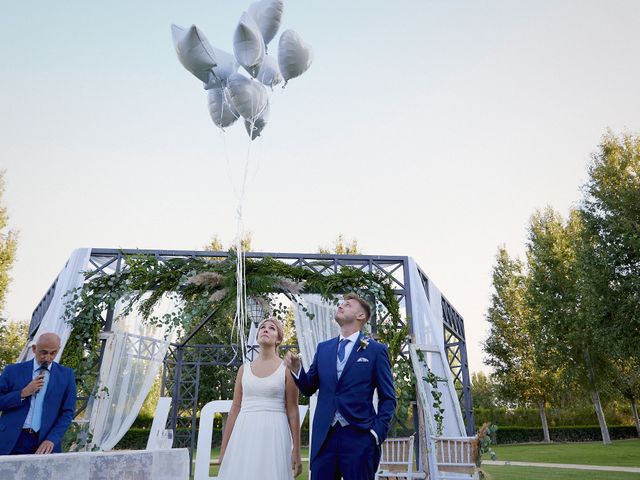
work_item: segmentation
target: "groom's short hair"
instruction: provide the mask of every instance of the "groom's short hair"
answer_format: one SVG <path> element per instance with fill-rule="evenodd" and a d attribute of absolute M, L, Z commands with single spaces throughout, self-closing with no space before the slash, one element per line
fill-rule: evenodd
<path fill-rule="evenodd" d="M 369 304 L 363 298 L 358 295 L 354 293 L 349 293 L 344 295 L 344 300 L 353 300 L 357 301 L 362 308 L 365 314 L 365 321 L 362 323 L 366 323 L 369 319 L 371 315 L 371 308 Z"/>

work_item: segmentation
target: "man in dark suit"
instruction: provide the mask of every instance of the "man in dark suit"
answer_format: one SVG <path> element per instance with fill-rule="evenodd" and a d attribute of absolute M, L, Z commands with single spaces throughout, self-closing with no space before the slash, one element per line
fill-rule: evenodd
<path fill-rule="evenodd" d="M 0 455 L 37 454 L 47 454 L 61 451 L 61 441 L 73 418 L 76 404 L 76 388 L 73 370 L 53 362 L 60 348 L 60 338 L 55 333 L 43 333 L 32 347 L 35 356 L 33 360 L 6 366 L 0 377 Z"/>
<path fill-rule="evenodd" d="M 301 392 L 309 397 L 319 390 L 317 407 L 314 415 L 310 459 L 312 480 L 373 480 L 379 463 L 381 443 L 385 440 L 396 405 L 396 399 L 387 347 L 363 335 L 360 331 L 370 317 L 370 306 L 356 294 L 348 294 L 337 310 L 335 318 L 340 327 L 340 336 L 319 344 L 313 361 L 307 373 L 301 366 L 299 356 L 289 352 L 285 358 L 285 362 Z M 378 393 L 378 412 L 373 407 L 373 393 L 376 388 Z"/>

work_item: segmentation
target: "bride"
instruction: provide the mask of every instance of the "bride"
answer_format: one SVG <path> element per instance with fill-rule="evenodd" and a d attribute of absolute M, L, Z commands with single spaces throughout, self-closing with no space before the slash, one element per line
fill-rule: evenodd
<path fill-rule="evenodd" d="M 276 318 L 267 318 L 258 325 L 257 340 L 260 346 L 259 358 L 250 363 L 246 363 L 239 369 L 235 384 L 233 401 L 222 440 L 220 459 L 221 465 L 218 475 L 218 479 L 231 480 L 258 478 L 268 480 L 291 480 L 302 472 L 300 449 L 300 422 L 298 406 L 298 391 L 277 353 L 278 347 L 283 340 L 284 332 L 281 324 Z"/>

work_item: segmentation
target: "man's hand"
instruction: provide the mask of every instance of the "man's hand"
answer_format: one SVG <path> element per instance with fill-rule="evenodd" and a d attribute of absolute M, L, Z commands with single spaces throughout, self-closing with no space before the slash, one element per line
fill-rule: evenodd
<path fill-rule="evenodd" d="M 302 465 L 301 456 L 299 451 L 293 451 L 292 454 L 291 458 L 291 462 L 293 473 L 294 478 L 298 476 L 302 473 Z"/>
<path fill-rule="evenodd" d="M 301 361 L 299 355 L 292 352 L 293 351 L 288 351 L 284 359 L 285 366 L 292 372 L 297 375 L 300 370 L 301 366 Z"/>
<path fill-rule="evenodd" d="M 41 375 L 34 379 L 26 386 L 21 390 L 21 397 L 24 398 L 28 397 L 32 395 L 41 389 L 44 385 L 44 375 Z"/>
<path fill-rule="evenodd" d="M 53 451 L 54 445 L 54 443 L 48 440 L 44 440 L 39 446 L 35 453 L 36 454 L 49 454 Z"/>

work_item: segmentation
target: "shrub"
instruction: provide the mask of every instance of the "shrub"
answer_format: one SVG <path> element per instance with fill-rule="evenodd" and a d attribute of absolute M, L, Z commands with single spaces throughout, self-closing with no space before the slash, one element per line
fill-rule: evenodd
<path fill-rule="evenodd" d="M 146 448 L 149 433 L 149 429 L 141 428 L 131 428 L 118 443 L 115 448 L 117 450 L 142 450 Z M 220 447 L 222 438 L 222 429 L 216 426 L 213 431 L 213 437 L 212 446 Z M 301 444 L 306 445 L 309 437 L 308 434 L 308 422 L 305 422 L 302 427 L 301 432 Z M 197 440 L 198 433 L 197 429 L 195 437 Z"/>
<path fill-rule="evenodd" d="M 602 441 L 600 426 L 566 426 L 564 427 L 553 427 L 549 429 L 550 437 L 553 442 L 571 442 Z M 544 440 L 542 428 L 518 427 L 508 426 L 506 427 L 499 427 L 496 435 L 498 444 L 539 442 Z M 632 438 L 638 437 L 634 426 L 609 426 L 609 433 L 612 440 Z"/>
<path fill-rule="evenodd" d="M 507 426 L 530 427 L 542 427 L 538 410 L 534 408 L 517 408 L 513 409 L 499 408 L 474 408 L 474 420 L 478 427 L 486 422 L 496 423 L 503 428 Z M 570 408 L 547 408 L 547 418 L 549 427 L 591 425 L 597 424 L 597 418 L 592 404 Z M 605 416 L 608 422 L 613 425 L 633 424 L 631 414 L 613 403 L 605 408 Z"/>

